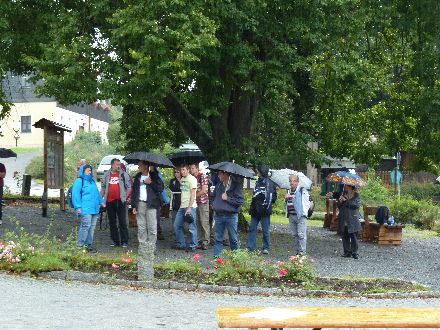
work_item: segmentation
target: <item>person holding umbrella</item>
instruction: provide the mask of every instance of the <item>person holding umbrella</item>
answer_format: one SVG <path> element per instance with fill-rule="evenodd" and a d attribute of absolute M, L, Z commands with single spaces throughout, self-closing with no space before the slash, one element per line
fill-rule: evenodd
<path fill-rule="evenodd" d="M 210 188 L 212 189 L 210 196 L 212 203 L 212 207 L 214 211 L 214 222 L 215 240 L 213 252 L 214 258 L 218 258 L 220 256 L 223 246 L 223 240 L 225 229 L 227 228 L 229 237 L 230 247 L 232 251 L 238 249 L 238 214 L 244 201 L 242 180 L 235 176 L 223 170 L 219 170 L 218 175 L 218 181 L 216 185 Z"/>
<path fill-rule="evenodd" d="M 361 229 L 361 225 L 359 221 L 360 217 L 359 209 L 361 204 L 359 193 L 354 185 L 345 184 L 344 187 L 343 194 L 338 198 L 337 206 L 339 210 L 338 219 L 338 234 L 342 235 L 343 251 L 342 257 L 353 257 L 354 259 L 358 259 L 358 251 L 357 234 Z"/>
<path fill-rule="evenodd" d="M 164 185 L 162 181 L 159 177 L 157 171 L 154 172 L 150 171 L 150 163 L 144 160 L 139 160 L 138 163 L 139 173 L 137 173 L 133 180 L 132 199 L 132 211 L 136 216 L 138 228 L 138 239 L 139 243 L 145 243 L 149 242 L 155 244 L 157 240 L 157 210 L 160 206 L 160 193 L 164 190 Z"/>

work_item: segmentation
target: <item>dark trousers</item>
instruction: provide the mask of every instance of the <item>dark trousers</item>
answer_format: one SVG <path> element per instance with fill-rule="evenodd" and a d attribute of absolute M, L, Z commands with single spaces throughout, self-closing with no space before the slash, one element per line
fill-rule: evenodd
<path fill-rule="evenodd" d="M 160 214 L 161 208 L 159 208 L 161 207 L 157 208 L 156 216 L 157 224 L 157 233 L 158 235 L 162 234 L 162 229 L 160 223 Z"/>
<path fill-rule="evenodd" d="M 107 202 L 106 205 L 109 223 L 110 229 L 110 233 L 112 241 L 117 244 L 121 244 L 128 243 L 128 229 L 126 217 L 126 204 L 120 200 L 116 200 L 111 202 Z M 117 224 L 116 217 L 119 219 Z"/>
<path fill-rule="evenodd" d="M 3 195 L 3 191 L 4 187 L 2 186 L 0 186 L 0 220 L 2 220 L 2 211 Z"/>
<path fill-rule="evenodd" d="M 350 233 L 348 232 L 348 228 L 349 227 L 345 226 L 344 231 L 342 238 L 343 247 L 344 251 L 344 254 L 357 254 L 358 248 L 358 247 L 357 236 L 356 238 L 357 233 Z"/>

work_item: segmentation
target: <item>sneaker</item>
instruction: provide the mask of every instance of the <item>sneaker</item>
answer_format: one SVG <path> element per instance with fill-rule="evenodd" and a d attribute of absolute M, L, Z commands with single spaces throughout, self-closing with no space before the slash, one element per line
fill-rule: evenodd
<path fill-rule="evenodd" d="M 354 259 L 358 259 L 359 258 L 358 254 L 354 253 L 353 252 L 352 256 Z"/>
<path fill-rule="evenodd" d="M 113 241 L 110 245 L 112 247 L 116 247 L 120 245 L 114 242 Z"/>
<path fill-rule="evenodd" d="M 263 249 L 262 253 L 265 254 L 269 254 L 269 251 L 267 249 Z"/>
<path fill-rule="evenodd" d="M 351 253 L 345 253 L 340 256 L 343 257 L 348 258 L 352 256 Z"/>
<path fill-rule="evenodd" d="M 122 248 L 127 248 L 128 247 L 128 243 L 122 243 L 121 247 L 122 245 Z"/>
<path fill-rule="evenodd" d="M 207 244 L 201 243 L 200 243 L 197 248 L 203 250 L 207 250 L 208 249 Z"/>
<path fill-rule="evenodd" d="M 94 247 L 90 246 L 87 248 L 87 250 L 88 252 L 94 254 L 98 252 Z"/>

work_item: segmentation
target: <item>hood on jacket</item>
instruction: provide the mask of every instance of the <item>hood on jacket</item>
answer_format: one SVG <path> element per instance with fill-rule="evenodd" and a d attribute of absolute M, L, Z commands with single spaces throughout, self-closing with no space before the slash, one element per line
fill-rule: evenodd
<path fill-rule="evenodd" d="M 86 179 L 90 178 L 93 179 L 93 170 L 91 166 L 86 164 L 80 167 L 78 171 L 78 178 Z M 91 175 L 89 176 L 85 175 L 84 172 L 85 168 L 91 168 Z"/>
<path fill-rule="evenodd" d="M 260 173 L 262 177 L 267 178 L 269 173 L 269 166 L 263 164 L 261 165 L 257 168 L 259 173 Z"/>

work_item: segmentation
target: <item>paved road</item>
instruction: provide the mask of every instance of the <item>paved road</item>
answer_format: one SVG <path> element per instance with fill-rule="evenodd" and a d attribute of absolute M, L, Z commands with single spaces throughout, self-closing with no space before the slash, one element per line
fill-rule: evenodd
<path fill-rule="evenodd" d="M 215 319 L 215 308 L 220 306 L 343 306 L 410 307 L 440 307 L 440 299 L 382 300 L 356 299 L 309 299 L 277 297 L 235 296 L 213 294 L 188 293 L 169 290 L 136 290 L 122 287 L 103 285 L 93 285 L 76 282 L 69 282 L 33 279 L 0 274 L 0 290 L 2 297 L 2 310 L 0 314 L 0 324 L 3 329 L 141 329 L 170 329 L 181 330 L 217 329 Z"/>

